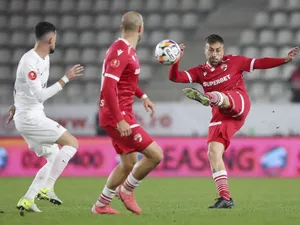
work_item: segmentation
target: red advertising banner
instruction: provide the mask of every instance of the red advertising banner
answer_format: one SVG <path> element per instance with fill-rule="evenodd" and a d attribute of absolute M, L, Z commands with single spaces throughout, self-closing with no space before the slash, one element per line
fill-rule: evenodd
<path fill-rule="evenodd" d="M 268 176 L 287 177 L 300 177 L 300 138 L 291 138 L 285 137 L 283 138 L 235 138 L 230 147 L 226 152 L 224 158 L 229 176 L 244 177 L 264 177 Z M 211 176 L 210 166 L 207 157 L 207 146 L 205 138 L 192 137 L 188 138 L 168 137 L 157 137 L 155 139 L 163 149 L 164 153 L 164 159 L 158 167 L 149 176 L 170 177 L 192 177 Z M 64 172 L 62 176 L 107 176 L 118 163 L 118 156 L 116 155 L 109 138 L 103 137 L 96 137 L 94 138 L 79 138 L 80 148 Z M 42 158 L 38 158 L 33 151 L 29 149 L 26 143 L 20 138 L 0 138 L 0 176 L 33 176 L 46 161 Z"/>

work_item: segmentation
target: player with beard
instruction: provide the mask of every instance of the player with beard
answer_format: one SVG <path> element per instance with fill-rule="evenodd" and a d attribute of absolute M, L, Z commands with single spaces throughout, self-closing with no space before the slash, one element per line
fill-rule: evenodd
<path fill-rule="evenodd" d="M 198 83 L 202 85 L 205 93 L 192 88 L 184 88 L 184 94 L 189 98 L 198 101 L 203 105 L 212 107 L 212 118 L 209 125 L 208 138 L 208 156 L 210 163 L 213 178 L 215 182 L 219 196 L 215 204 L 208 208 L 230 208 L 234 206 L 234 203 L 229 192 L 227 178 L 227 174 L 223 159 L 224 152 L 228 147 L 233 136 L 243 125 L 250 109 L 250 100 L 244 84 L 243 75 L 243 71 L 251 72 L 255 69 L 266 69 L 273 68 L 288 63 L 295 57 L 299 50 L 298 47 L 292 48 L 284 58 L 248 58 L 243 56 L 233 55 L 224 55 L 224 41 L 219 35 L 213 34 L 206 38 L 204 50 L 207 60 L 207 62 L 185 71 L 179 71 L 179 62 L 171 66 L 169 72 L 169 79 L 174 82 L 181 83 Z M 182 56 L 185 45 L 181 43 Z"/>
<path fill-rule="evenodd" d="M 40 198 L 48 199 L 52 203 L 60 205 L 62 202 L 56 195 L 53 189 L 55 182 L 67 165 L 69 161 L 75 154 L 78 148 L 78 143 L 76 138 L 69 133 L 66 129 L 56 122 L 45 116 L 43 102 L 55 95 L 70 81 L 77 77 L 82 75 L 83 67 L 79 64 L 74 66 L 63 75 L 61 79 L 51 86 L 47 88 L 47 83 L 49 75 L 50 62 L 49 61 L 49 54 L 53 53 L 55 49 L 56 39 L 56 29 L 54 25 L 48 22 L 40 22 L 35 26 L 36 43 L 34 47 L 23 55 L 18 65 L 14 90 L 14 105 L 10 107 L 10 115 L 8 123 L 13 119 L 16 127 L 30 148 L 40 157 L 44 157 L 47 162 L 38 172 L 27 192 L 19 201 L 17 205 L 17 209 L 36 212 L 41 212 L 34 202 L 35 197 L 39 194 Z M 61 146 L 60 151 L 58 145 Z"/>
<path fill-rule="evenodd" d="M 122 33 L 121 37 L 110 46 L 107 52 L 103 63 L 100 100 L 100 107 L 99 118 L 100 124 L 112 140 L 112 144 L 116 152 L 120 157 L 120 163 L 111 173 L 101 194 L 92 208 L 92 213 L 99 214 L 119 214 L 119 212 L 110 207 L 110 203 L 115 195 L 121 199 L 127 209 L 136 214 L 140 214 L 141 210 L 135 200 L 133 191 L 141 182 L 161 161 L 163 156 L 161 148 L 157 145 L 142 127 L 137 123 L 133 113 L 134 96 L 138 97 L 142 102 L 147 112 L 149 107 L 152 111 L 150 116 L 153 117 L 154 113 L 154 105 L 147 96 L 138 86 L 138 79 L 140 72 L 140 66 L 138 57 L 136 54 L 136 47 L 138 42 L 141 38 L 144 29 L 142 16 L 136 12 L 126 12 L 122 18 L 121 29 Z M 137 162 L 137 152 L 140 152 L 145 156 Z"/>

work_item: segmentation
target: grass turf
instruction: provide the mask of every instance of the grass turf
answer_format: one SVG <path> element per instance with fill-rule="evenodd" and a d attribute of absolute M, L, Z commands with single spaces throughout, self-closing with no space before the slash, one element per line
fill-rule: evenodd
<path fill-rule="evenodd" d="M 107 225 L 114 224 L 130 225 L 134 224 L 139 225 L 199 224 L 208 225 L 212 224 L 233 225 L 237 224 L 242 225 L 287 225 L 299 224 L 300 194 L 299 195 L 300 180 L 294 179 L 230 179 L 230 189 L 236 204 L 233 209 L 210 210 L 206 208 L 213 203 L 216 196 L 215 188 L 211 179 L 203 178 L 156 179 L 152 178 L 146 179 L 136 191 L 137 200 L 143 210 L 142 215 L 134 215 L 127 211 L 118 199 L 114 199 L 112 206 L 121 212 L 121 215 L 95 215 L 90 213 L 91 206 L 97 198 L 105 182 L 103 178 L 61 178 L 56 185 L 56 193 L 65 202 L 60 206 L 55 206 L 45 201 L 35 201 L 44 213 L 26 213 L 22 218 L 15 207 L 19 199 L 29 187 L 32 178 L 0 178 L 0 207 L 5 213 L 0 215 L 0 225 L 28 224 L 33 225 L 82 225 L 103 224 Z"/>

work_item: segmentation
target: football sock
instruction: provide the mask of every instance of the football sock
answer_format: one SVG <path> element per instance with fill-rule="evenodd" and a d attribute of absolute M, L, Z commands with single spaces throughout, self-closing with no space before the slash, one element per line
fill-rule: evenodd
<path fill-rule="evenodd" d="M 77 150 L 77 149 L 71 146 L 63 146 L 57 154 L 52 164 L 52 166 L 50 170 L 49 176 L 46 182 L 45 188 L 53 188 L 54 185 L 56 181 L 61 174 L 64 170 L 68 164 L 69 160 L 76 154 Z"/>
<path fill-rule="evenodd" d="M 214 91 L 215 92 L 207 92 L 206 94 L 210 100 L 212 104 L 219 106 L 221 106 L 223 104 L 224 98 L 222 94 L 222 93 Z"/>
<path fill-rule="evenodd" d="M 34 199 L 38 193 L 41 188 L 43 188 L 44 185 L 48 176 L 50 168 L 51 168 L 51 163 L 49 162 L 47 162 L 37 173 L 32 183 L 24 197 L 25 199 L 30 201 L 34 200 Z"/>
<path fill-rule="evenodd" d="M 110 189 L 105 186 L 101 194 L 96 203 L 96 206 L 101 207 L 108 205 L 109 205 L 115 195 L 115 191 Z"/>
<path fill-rule="evenodd" d="M 219 196 L 222 197 L 227 200 L 230 200 L 231 197 L 229 192 L 227 178 L 227 174 L 226 170 L 223 170 L 213 173 L 213 178 L 215 182 Z"/>
<path fill-rule="evenodd" d="M 127 178 L 121 187 L 121 191 L 126 194 L 133 192 L 133 190 L 137 187 L 138 187 L 141 182 L 141 181 L 138 180 L 133 176 L 132 171 L 128 176 Z"/>

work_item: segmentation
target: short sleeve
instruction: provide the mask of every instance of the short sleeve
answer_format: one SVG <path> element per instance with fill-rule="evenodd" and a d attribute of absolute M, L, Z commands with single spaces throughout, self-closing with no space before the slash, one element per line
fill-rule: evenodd
<path fill-rule="evenodd" d="M 233 56 L 234 64 L 235 62 L 240 71 L 253 72 L 254 68 L 254 66 L 255 58 L 250 58 L 243 56 Z"/>
<path fill-rule="evenodd" d="M 119 42 L 117 42 L 112 45 L 108 51 L 106 56 L 105 58 L 104 71 L 104 75 L 105 77 L 109 77 L 117 81 L 119 81 L 120 78 L 125 68 L 127 67 L 129 54 L 128 53 L 128 47 L 125 43 Z"/>

